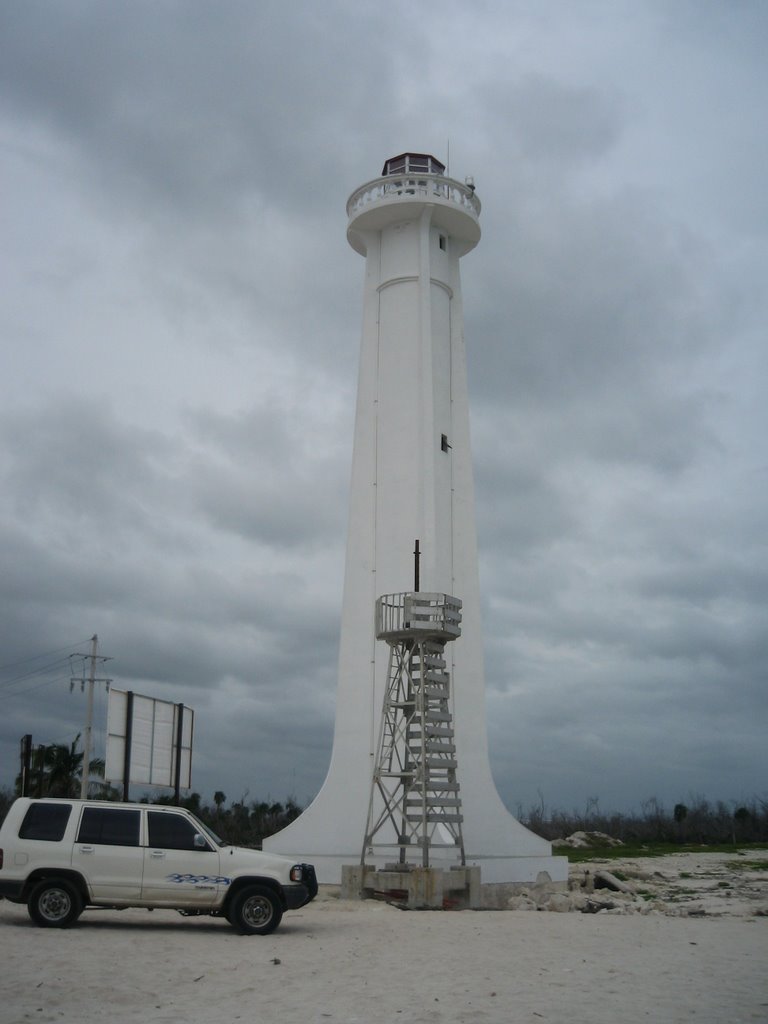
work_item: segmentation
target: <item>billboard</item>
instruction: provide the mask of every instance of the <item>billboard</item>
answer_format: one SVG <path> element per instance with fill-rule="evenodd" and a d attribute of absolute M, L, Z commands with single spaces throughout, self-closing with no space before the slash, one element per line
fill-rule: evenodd
<path fill-rule="evenodd" d="M 112 783 L 191 788 L 191 767 L 194 724 L 194 710 L 183 705 L 112 688 L 109 693 L 106 751 L 105 778 Z"/>

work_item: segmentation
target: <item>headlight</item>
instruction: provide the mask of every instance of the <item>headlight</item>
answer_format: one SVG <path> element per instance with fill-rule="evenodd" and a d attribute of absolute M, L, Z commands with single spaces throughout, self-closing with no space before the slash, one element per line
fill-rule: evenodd
<path fill-rule="evenodd" d="M 294 865 L 290 871 L 290 875 L 291 881 L 296 882 L 301 882 L 303 879 L 303 865 Z"/>

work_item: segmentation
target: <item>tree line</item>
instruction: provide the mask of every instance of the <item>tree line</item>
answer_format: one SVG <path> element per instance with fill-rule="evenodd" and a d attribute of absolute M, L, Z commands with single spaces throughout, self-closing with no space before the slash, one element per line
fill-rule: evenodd
<path fill-rule="evenodd" d="M 712 845 L 768 842 L 768 799 L 755 797 L 748 801 L 712 802 L 700 795 L 691 795 L 686 802 L 678 802 L 669 809 L 655 797 L 642 802 L 640 810 L 627 813 L 601 811 L 598 797 L 589 797 L 583 810 L 564 811 L 547 808 L 542 798 L 526 811 L 518 805 L 516 817 L 535 833 L 548 840 L 564 838 L 578 831 L 604 833 L 627 844 L 697 844 Z M 199 793 L 193 792 L 179 801 L 227 843 L 260 848 L 263 839 L 283 829 L 301 813 L 302 808 L 292 796 L 283 801 L 249 800 L 247 792 L 227 806 L 227 796 L 220 790 L 214 793 L 212 803 L 206 804 Z M 54 744 L 33 749 L 26 791 L 27 796 L 74 798 L 80 796 L 84 754 L 78 748 L 80 736 L 68 744 Z M 121 792 L 103 781 L 104 761 L 96 759 L 90 762 L 88 792 L 90 798 L 121 800 Z M 0 790 L 0 821 L 4 816 L 13 799 L 21 793 L 22 778 L 18 775 L 13 792 Z M 175 804 L 174 796 L 147 794 L 139 802 Z"/>
<path fill-rule="evenodd" d="M 249 800 L 247 792 L 227 807 L 227 796 L 221 791 L 215 791 L 212 804 L 203 803 L 200 793 L 194 792 L 180 800 L 180 804 L 192 812 L 217 835 L 229 844 L 256 848 L 260 848 L 263 840 L 284 828 L 299 816 L 303 809 L 293 797 L 288 797 L 284 802 L 271 800 Z M 170 804 L 176 803 L 173 796 L 145 797 L 139 802 Z"/>
<path fill-rule="evenodd" d="M 302 809 L 291 796 L 283 802 L 271 800 L 247 800 L 247 793 L 227 807 L 227 796 L 221 791 L 215 791 L 211 805 L 203 803 L 200 793 L 193 792 L 179 800 L 180 805 L 190 810 L 225 841 L 233 845 L 260 847 L 262 840 L 284 828 L 300 814 Z M 33 798 L 75 798 L 80 797 L 84 755 L 78 748 L 80 740 L 79 734 L 70 744 L 52 744 L 32 749 L 28 776 L 24 781 L 26 795 Z M 118 801 L 122 799 L 121 791 L 104 781 L 104 760 L 96 758 L 90 762 L 88 777 L 88 798 Z M 22 793 L 22 777 L 20 773 L 16 778 L 13 793 L 0 791 L 0 822 L 4 817 L 14 798 Z M 174 805 L 174 795 L 144 794 L 138 802 Z"/>
<path fill-rule="evenodd" d="M 518 806 L 517 818 L 535 833 L 549 840 L 564 838 L 578 831 L 604 833 L 627 844 L 693 844 L 714 845 L 768 842 L 768 798 L 754 797 L 747 801 L 710 801 L 702 795 L 690 795 L 686 802 L 679 802 L 669 808 L 655 797 L 643 801 L 639 810 L 627 813 L 601 811 L 597 797 L 588 799 L 583 810 L 562 811 L 547 808 L 542 800 L 525 811 Z"/>

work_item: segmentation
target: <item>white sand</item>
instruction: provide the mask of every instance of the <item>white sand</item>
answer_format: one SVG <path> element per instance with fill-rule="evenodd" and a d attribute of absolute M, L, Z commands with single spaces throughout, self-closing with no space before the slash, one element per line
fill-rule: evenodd
<path fill-rule="evenodd" d="M 649 913 L 405 912 L 381 903 L 340 902 L 326 891 L 303 910 L 286 914 L 279 930 L 269 937 L 239 937 L 223 919 L 185 919 L 173 912 L 87 910 L 76 927 L 68 930 L 43 930 L 32 925 L 24 908 L 0 901 L 0 1021 L 4 1024 L 28 1021 L 107 1022 L 285 1022 L 289 1024 L 395 1024 L 474 1022 L 629 1024 L 640 1022 L 728 1024 L 741 1021 L 768 1021 L 768 915 L 768 873 L 752 872 L 752 886 L 737 900 L 714 880 L 707 890 L 705 916 L 679 916 L 679 905 Z M 666 882 L 682 876 L 684 888 L 690 888 L 699 859 L 663 858 Z M 703 861 L 707 872 L 727 861 Z"/>

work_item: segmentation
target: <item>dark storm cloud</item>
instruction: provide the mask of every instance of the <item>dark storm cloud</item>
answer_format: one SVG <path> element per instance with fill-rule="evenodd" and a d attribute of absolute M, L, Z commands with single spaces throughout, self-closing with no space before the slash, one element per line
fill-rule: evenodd
<path fill-rule="evenodd" d="M 334 614 L 314 607 L 303 577 L 292 567 L 273 562 L 260 572 L 239 564 L 239 546 L 233 553 L 212 534 L 200 542 L 207 527 L 198 504 L 199 476 L 212 481 L 215 496 L 221 492 L 215 464 L 201 460 L 182 468 L 170 461 L 171 441 L 118 423 L 105 409 L 82 412 L 65 408 L 33 416 L 5 417 L 6 428 L 13 437 L 24 437 L 23 449 L 13 451 L 2 485 L 11 496 L 20 520 L 6 528 L 5 623 L 15 621 L 19 607 L 34 601 L 42 618 L 67 602 L 70 619 L 99 617 L 115 629 L 119 615 L 121 635 L 131 653 L 121 659 L 122 671 L 139 678 L 161 678 L 194 686 L 213 678 L 229 632 L 242 624 L 256 630 L 273 654 L 260 654 L 260 663 L 285 679 L 284 657 L 295 616 L 306 603 L 309 622 L 306 631 L 309 649 L 325 646 L 322 656 L 333 656 L 337 621 Z M 295 543 L 295 524 L 289 521 L 266 537 L 259 533 L 258 491 L 246 493 L 237 510 L 245 521 L 251 515 L 256 524 L 247 536 L 263 543 Z M 295 672 L 300 673 L 308 667 L 291 651 Z M 249 654 L 244 651 L 239 670 L 244 672 Z M 229 654 L 228 665 L 237 665 L 237 655 Z"/>
<path fill-rule="evenodd" d="M 580 401 L 585 393 L 594 398 L 619 400 L 632 380 L 635 386 L 655 381 L 699 350 L 710 348 L 713 327 L 703 282 L 715 270 L 701 243 L 662 224 L 646 198 L 630 193 L 607 200 L 582 201 L 563 198 L 556 203 L 541 197 L 541 207 L 529 218 L 520 213 L 510 216 L 509 231 L 491 273 L 482 281 L 470 309 L 477 309 L 481 334 L 490 347 L 472 351 L 473 381 L 484 395 L 501 397 L 499 385 L 505 383 L 519 403 L 531 406 L 548 399 L 567 404 Z M 486 300 L 503 289 L 504 306 Z"/>
<path fill-rule="evenodd" d="M 8 463 L 5 484 L 21 518 L 30 527 L 34 521 L 37 529 L 50 526 L 50 539 L 55 543 L 61 527 L 72 519 L 79 519 L 92 525 L 108 520 L 114 531 L 150 533 L 154 522 L 141 503 L 141 496 L 165 488 L 159 465 L 169 452 L 168 442 L 157 433 L 136 428 L 125 430 L 114 420 L 105 404 L 94 402 L 89 405 L 68 404 L 18 415 L 0 414 L 0 422 Z M 118 489 L 116 479 L 125 485 Z"/>
<path fill-rule="evenodd" d="M 13 4 L 4 8 L 2 81 L 7 101 L 60 132 L 96 163 L 90 173 L 111 191 L 116 177 L 124 189 L 189 216 L 192 206 L 225 207 L 256 191 L 268 196 L 270 207 L 298 200 L 307 210 L 323 198 L 316 184 L 335 171 L 339 159 L 354 152 L 355 123 L 362 125 L 382 92 L 392 91 L 392 64 L 381 57 L 388 26 L 383 13 L 339 4 L 287 6 L 277 3 L 186 4 L 182 3 L 125 5 L 82 2 L 66 6 Z M 350 34 L 368 39 L 366 48 L 350 45 Z M 375 77 L 366 73 L 372 62 L 379 67 Z M 345 32 L 338 32 L 338 19 L 345 21 Z"/>
<path fill-rule="evenodd" d="M 623 119 L 619 97 L 583 87 L 569 87 L 545 75 L 528 73 L 516 77 L 513 70 L 511 78 L 512 87 L 507 94 L 500 93 L 491 80 L 480 96 L 482 115 L 489 123 L 504 122 L 508 127 L 508 139 L 517 155 L 524 160 L 523 173 L 547 174 L 547 168 L 559 178 L 581 161 L 593 162 L 613 148 L 620 137 Z M 508 69 L 498 68 L 496 79 L 509 75 Z M 522 169 L 515 167 L 515 175 Z"/>
<path fill-rule="evenodd" d="M 493 772 L 508 803 L 581 804 L 592 795 L 621 808 L 653 795 L 680 800 L 690 789 L 728 800 L 759 790 L 766 766 L 759 726 L 765 709 L 766 483 L 764 378 L 765 139 L 757 130 L 767 86 L 758 44 L 766 17 L 761 5 L 661 4 L 582 4 L 444 5 L 439 18 L 403 2 L 372 9 L 344 3 L 5 3 L 0 14 L 0 148 L 9 198 L 3 292 L 0 439 L 0 664 L 10 664 L 98 632 L 117 686 L 189 703 L 198 711 L 195 787 L 308 799 L 322 782 L 330 747 L 363 264 L 344 240 L 344 203 L 352 188 L 378 174 L 384 158 L 409 147 L 451 157 L 451 174 L 474 173 L 483 206 L 483 240 L 462 268 L 477 484 Z M 82 694 L 69 694 L 66 669 L 4 688 L 1 765 L 7 779 L 14 769 L 19 734 L 32 729 L 39 740 L 72 739 L 83 719 Z"/>
<path fill-rule="evenodd" d="M 338 541 L 344 530 L 343 512 L 349 477 L 335 445 L 324 451 L 324 440 L 308 430 L 299 408 L 278 408 L 275 402 L 269 402 L 236 419 L 204 415 L 197 417 L 195 426 L 200 438 L 208 448 L 208 458 L 193 470 L 193 498 L 213 528 L 229 530 L 251 541 L 278 546 L 326 545 Z"/>

